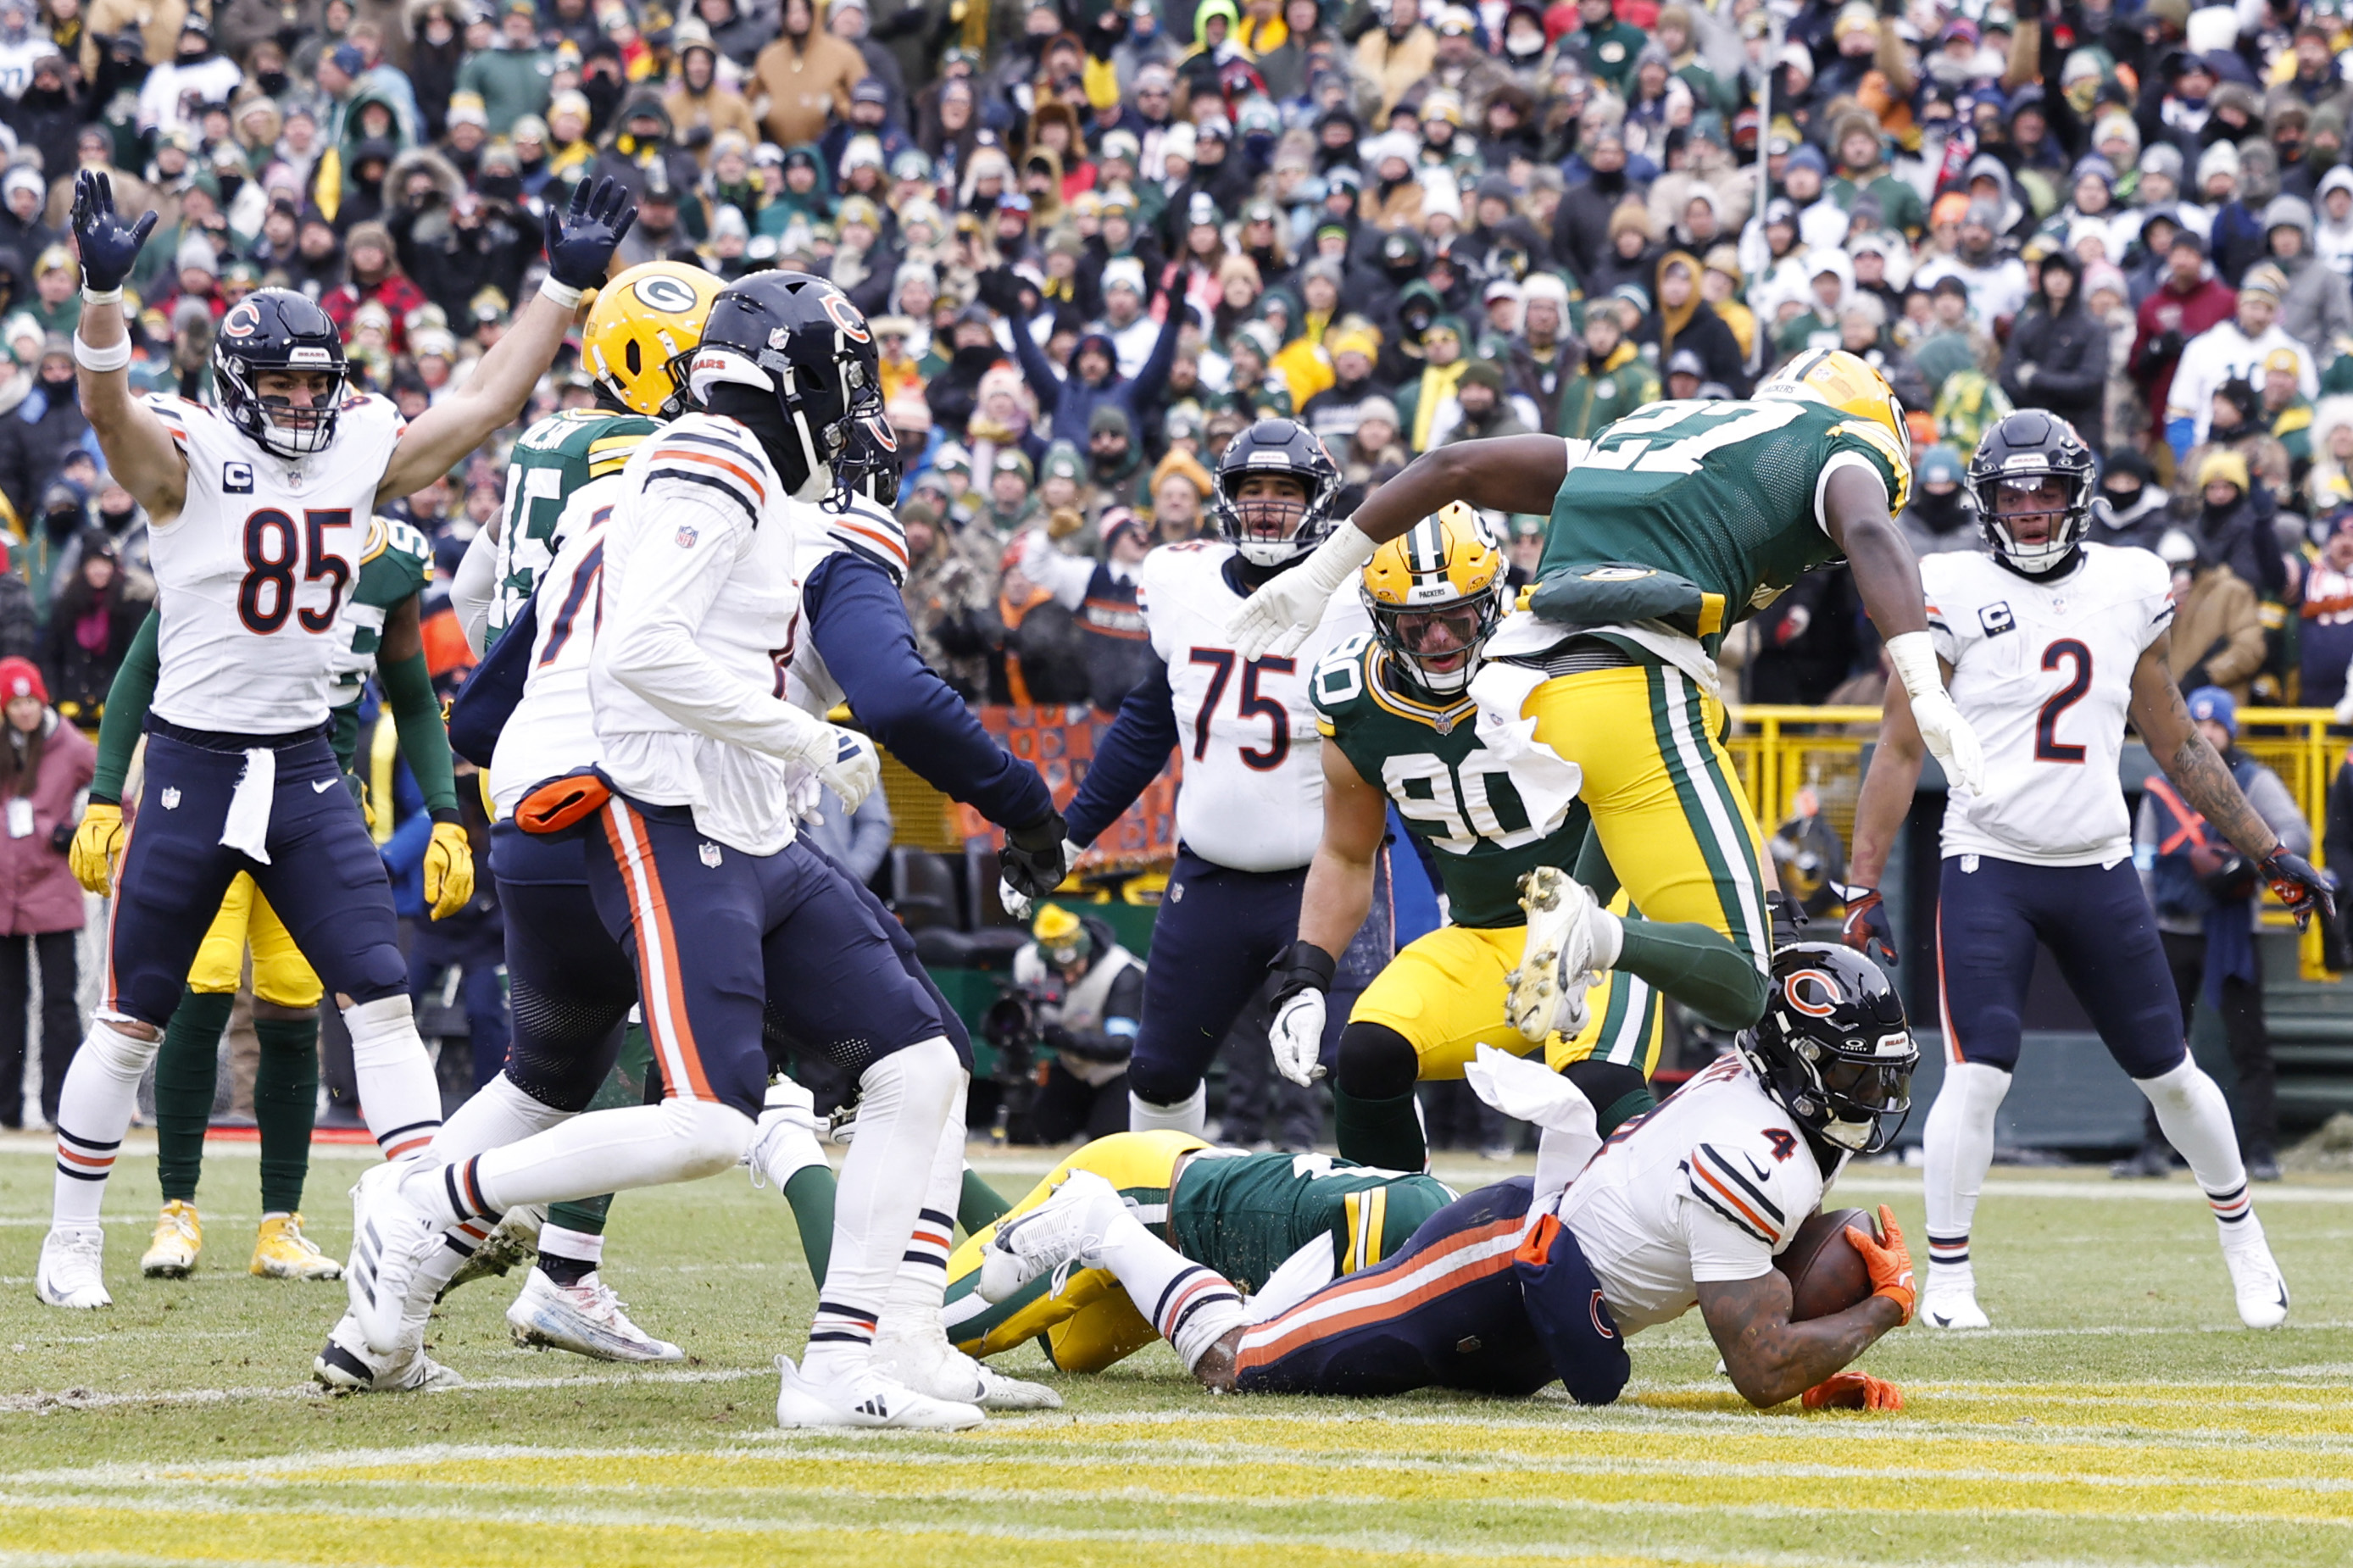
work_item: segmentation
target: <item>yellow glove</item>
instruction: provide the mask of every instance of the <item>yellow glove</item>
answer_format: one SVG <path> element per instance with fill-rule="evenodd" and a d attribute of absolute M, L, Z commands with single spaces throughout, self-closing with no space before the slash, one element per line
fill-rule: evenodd
<path fill-rule="evenodd" d="M 470 900 L 475 884 L 475 873 L 469 838 L 463 827 L 455 822 L 435 823 L 423 862 L 423 892 L 433 920 L 442 920 L 464 909 Z"/>
<path fill-rule="evenodd" d="M 69 854 L 69 864 L 78 882 L 89 892 L 101 896 L 111 895 L 112 871 L 125 835 L 121 805 L 92 801 L 87 805 L 84 816 L 76 830 Z"/>

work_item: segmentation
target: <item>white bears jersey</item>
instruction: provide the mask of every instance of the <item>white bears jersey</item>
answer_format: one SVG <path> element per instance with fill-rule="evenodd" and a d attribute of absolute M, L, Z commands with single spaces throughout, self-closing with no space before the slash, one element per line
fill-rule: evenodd
<path fill-rule="evenodd" d="M 1179 838 L 1193 853 L 1215 864 L 1249 871 L 1293 870 L 1311 861 L 1323 830 L 1323 782 L 1316 716 L 1311 700 L 1313 673 L 1326 653 L 1371 627 L 1354 581 L 1335 594 L 1321 621 L 1293 654 L 1241 661 L 1224 628 L 1243 598 L 1227 581 L 1222 569 L 1236 552 L 1229 542 L 1196 541 L 1156 549 L 1144 560 L 1137 582 L 1137 600 L 1154 651 L 1166 662 L 1182 754 L 1182 774 L 1175 810 Z"/>
<path fill-rule="evenodd" d="M 855 554 L 884 569 L 894 587 L 903 584 L 909 561 L 903 531 L 894 514 L 877 502 L 860 495 L 839 514 L 816 505 L 794 503 L 796 572 L 802 582 L 807 581 L 822 560 L 835 553 Z M 843 700 L 843 691 L 831 676 L 813 641 L 804 640 L 792 655 L 786 696 L 794 704 L 821 718 Z"/>
<path fill-rule="evenodd" d="M 1920 564 L 1934 647 L 1954 669 L 1948 690 L 1984 747 L 1986 792 L 1981 797 L 1954 784 L 1943 825 L 1942 853 L 1947 857 L 1972 853 L 2040 865 L 2112 864 L 2130 854 L 2130 823 L 2117 773 L 2133 672 L 2141 655 L 2171 625 L 2171 570 L 2151 552 L 2086 543 L 2082 563 L 2059 581 L 2037 582 L 2004 568 L 1990 555 L 1950 552 L 1923 559 Z"/>
<path fill-rule="evenodd" d="M 1695 1305 L 1699 1282 L 1743 1280 L 1761 1277 L 1820 1204 L 1827 1183 L 1796 1122 L 1762 1088 L 1742 1059 L 1721 1058 L 1651 1112 L 1620 1128 L 1557 1199 L 1556 1211 L 1602 1285 L 1605 1300 L 1620 1331 L 1629 1334 L 1673 1320 Z"/>
<path fill-rule="evenodd" d="M 794 571 L 796 508 L 756 439 L 733 419 L 697 414 L 684 416 L 637 448 L 619 477 L 623 490 L 607 527 L 603 555 L 603 625 L 590 659 L 589 693 L 605 771 L 621 791 L 648 804 L 690 805 L 701 833 L 748 854 L 776 854 L 794 839 L 793 769 L 779 754 L 805 732 L 806 718 L 788 711 L 782 697 L 798 632 L 799 584 Z"/>
<path fill-rule="evenodd" d="M 174 724 L 212 732 L 282 734 L 322 724 L 345 636 L 339 626 L 368 543 L 376 492 L 406 425 L 390 401 L 372 395 L 352 395 L 341 405 L 335 438 L 325 452 L 290 462 L 266 452 L 216 411 L 182 398 L 150 395 L 144 404 L 159 418 L 187 461 L 186 500 L 175 520 L 150 525 L 149 560 L 158 585 L 160 675 L 151 711 Z"/>
<path fill-rule="evenodd" d="M 589 695 L 589 664 L 604 613 L 603 583 L 606 531 L 615 505 L 624 493 L 624 480 L 618 475 L 593 481 L 575 491 L 543 540 L 548 558 L 537 570 L 535 635 L 523 691 L 497 741 L 491 775 L 491 796 L 497 817 L 509 818 L 520 800 L 539 784 L 599 763 L 600 754 Z"/>

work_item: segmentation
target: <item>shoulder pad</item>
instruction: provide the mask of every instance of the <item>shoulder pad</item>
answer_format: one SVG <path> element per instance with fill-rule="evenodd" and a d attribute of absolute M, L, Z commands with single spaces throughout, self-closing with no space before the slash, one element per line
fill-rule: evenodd
<path fill-rule="evenodd" d="M 649 437 L 639 447 L 645 465 L 643 482 L 648 489 L 658 483 L 691 485 L 726 498 L 744 510 L 751 525 L 756 527 L 772 499 L 776 483 L 755 438 L 735 422 L 705 416 L 689 416 Z"/>

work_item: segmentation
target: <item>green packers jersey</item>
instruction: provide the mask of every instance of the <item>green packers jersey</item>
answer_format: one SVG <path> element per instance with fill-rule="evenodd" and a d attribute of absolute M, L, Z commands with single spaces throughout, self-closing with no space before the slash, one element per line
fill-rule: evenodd
<path fill-rule="evenodd" d="M 1556 499 L 1539 576 L 1615 563 L 1649 566 L 1686 577 L 1708 595 L 1700 640 L 1713 655 L 1728 627 L 1786 589 L 1804 572 L 1839 555 L 1818 514 L 1823 482 L 1836 468 L 1856 464 L 1879 477 L 1894 515 L 1909 498 L 1909 455 L 1887 428 L 1824 404 L 1777 401 L 1670 401 L 1648 406 L 1607 426 L 1588 444 L 1570 443 L 1569 468 Z"/>
<path fill-rule="evenodd" d="M 421 591 L 432 581 L 434 567 L 431 542 L 411 523 L 377 516 L 355 580 L 338 619 L 337 635 L 342 643 L 332 658 L 333 683 L 331 691 L 331 740 L 342 766 L 349 771 L 356 741 L 358 698 L 375 668 L 388 612 Z"/>
<path fill-rule="evenodd" d="M 1333 1237 L 1335 1268 L 1344 1275 L 1388 1257 L 1428 1218 L 1457 1194 L 1434 1178 L 1363 1166 L 1320 1154 L 1231 1154 L 1209 1149 L 1195 1154 L 1183 1165 L 1169 1208 L 1169 1238 L 1176 1249 L 1250 1291 L 1258 1290 L 1282 1262 L 1322 1233 Z"/>
<path fill-rule="evenodd" d="M 659 422 L 642 416 L 596 409 L 575 409 L 541 419 L 517 439 L 510 453 L 498 553 L 498 588 L 490 608 L 489 628 L 494 638 L 532 595 L 540 575 L 554 559 L 556 526 L 566 500 L 589 480 L 617 473 L 637 446 L 659 427 Z"/>
<path fill-rule="evenodd" d="M 1362 778 L 1384 790 L 1412 833 L 1431 849 L 1446 895 L 1451 923 L 1484 929 L 1522 925 L 1525 918 L 1518 901 L 1518 879 L 1537 866 L 1572 867 L 1587 835 L 1590 816 L 1582 802 L 1572 802 L 1556 821 L 1535 824 L 1505 765 L 1483 747 L 1475 731 L 1476 706 L 1467 695 L 1445 708 L 1398 694 L 1384 678 L 1388 660 L 1373 637 L 1361 636 L 1330 652 L 1315 669 L 1311 689 L 1320 732 L 1338 746 Z"/>

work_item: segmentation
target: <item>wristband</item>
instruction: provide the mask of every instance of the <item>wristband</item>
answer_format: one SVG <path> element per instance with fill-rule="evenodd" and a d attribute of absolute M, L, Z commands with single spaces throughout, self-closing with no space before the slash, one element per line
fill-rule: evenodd
<path fill-rule="evenodd" d="M 435 825 L 462 825 L 459 812 L 454 808 L 436 808 L 429 813 L 430 821 Z"/>
<path fill-rule="evenodd" d="M 1943 694 L 1943 684 L 1937 664 L 1937 658 L 1930 633 L 1924 631 L 1904 633 L 1888 639 L 1884 645 L 1892 668 L 1901 679 L 1909 696 L 1916 700 L 1931 693 Z"/>
<path fill-rule="evenodd" d="M 111 289 L 100 290 L 91 289 L 85 283 L 81 291 L 84 303 L 90 305 L 113 305 L 120 308 L 122 302 L 122 289 L 119 285 Z"/>
<path fill-rule="evenodd" d="M 568 312 L 576 310 L 585 295 L 585 290 L 562 284 L 551 277 L 543 280 L 538 291 L 540 297 L 548 300 Z"/>
<path fill-rule="evenodd" d="M 75 361 L 79 365 L 94 373 L 107 373 L 124 370 L 133 358 L 132 351 L 127 337 L 122 342 L 107 349 L 95 348 L 85 342 L 77 331 L 72 340 Z"/>
<path fill-rule="evenodd" d="M 1311 579 L 1328 595 L 1338 591 L 1369 562 L 1380 547 L 1350 521 L 1338 524 L 1304 563 Z"/>

